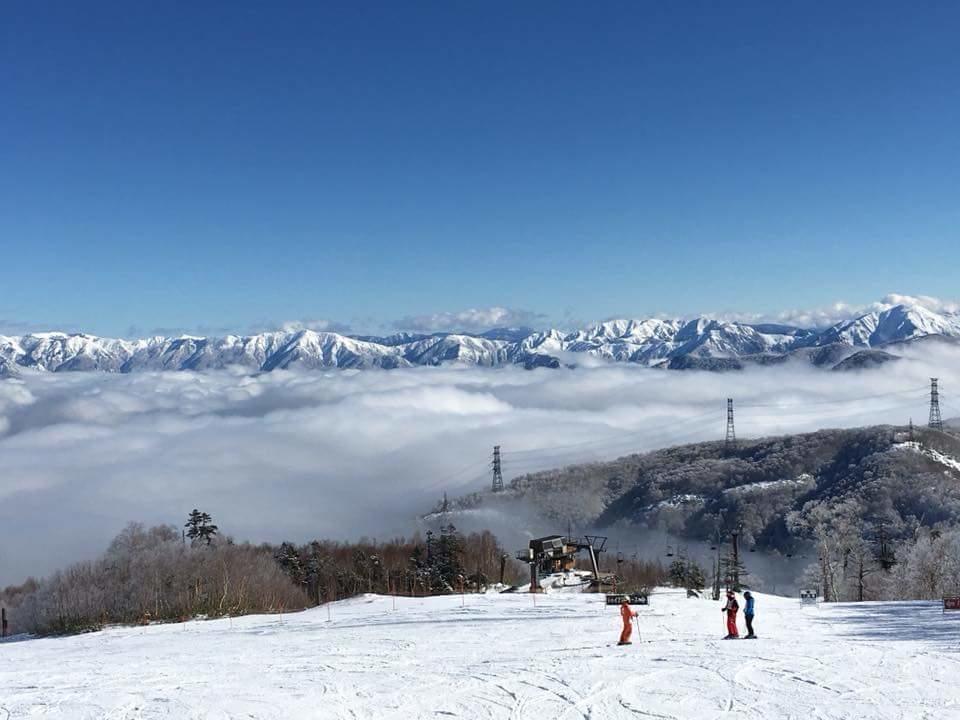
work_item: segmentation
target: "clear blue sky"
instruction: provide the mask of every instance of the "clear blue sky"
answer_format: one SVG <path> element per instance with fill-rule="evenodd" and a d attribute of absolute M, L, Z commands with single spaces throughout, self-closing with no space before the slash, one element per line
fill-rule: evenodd
<path fill-rule="evenodd" d="M 0 322 L 114 334 L 159 328 L 245 328 L 291 320 L 327 318 L 364 330 L 390 326 L 399 317 L 498 305 L 543 313 L 550 322 L 666 312 L 778 309 L 875 300 L 889 291 L 956 297 L 960 250 L 960 3 L 444 2 L 427 3 L 29 2 L 5 3 L 0 34 Z"/>

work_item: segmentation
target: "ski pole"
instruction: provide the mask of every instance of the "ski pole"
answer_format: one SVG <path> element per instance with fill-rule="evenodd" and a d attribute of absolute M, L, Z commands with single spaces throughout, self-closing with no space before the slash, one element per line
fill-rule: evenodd
<path fill-rule="evenodd" d="M 637 629 L 638 643 L 641 642 L 641 638 L 639 622 L 638 616 L 634 615 L 634 619 L 636 626 Z"/>

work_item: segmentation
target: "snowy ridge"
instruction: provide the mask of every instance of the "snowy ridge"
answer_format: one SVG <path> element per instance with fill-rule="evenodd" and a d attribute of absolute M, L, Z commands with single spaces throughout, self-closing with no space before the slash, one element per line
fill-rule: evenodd
<path fill-rule="evenodd" d="M 612 320 L 570 333 L 507 328 L 478 334 L 446 333 L 423 335 L 401 333 L 385 337 L 357 336 L 307 330 L 269 332 L 246 336 L 113 339 L 84 334 L 34 333 L 22 336 L 0 336 L 0 377 L 14 375 L 18 366 L 45 371 L 96 371 L 115 372 L 216 369 L 235 366 L 264 371 L 288 368 L 387 368 L 448 364 L 494 367 L 515 364 L 531 367 L 560 365 L 558 357 L 582 354 L 610 361 L 679 368 L 730 369 L 741 366 L 739 361 L 764 363 L 791 357 L 823 367 L 864 367 L 864 362 L 843 362 L 856 353 L 926 338 L 960 339 L 960 313 L 937 313 L 920 306 L 900 304 L 820 331 L 781 325 L 729 322 L 703 317 L 688 320 L 634 319 Z"/>
<path fill-rule="evenodd" d="M 816 481 L 810 473 L 803 473 L 795 478 L 785 478 L 777 480 L 765 481 L 761 481 L 732 487 L 723 490 L 723 494 L 745 494 L 773 488 L 777 488 L 804 487 Z"/>
<path fill-rule="evenodd" d="M 933 448 L 923 447 L 920 443 L 914 442 L 905 442 L 895 446 L 895 449 L 905 450 L 915 452 L 927 458 L 956 472 L 960 472 L 960 461 L 948 455 L 942 453 Z"/>
<path fill-rule="evenodd" d="M 695 504 L 702 504 L 706 502 L 705 496 L 697 494 L 686 493 L 672 496 L 653 504 L 646 506 L 642 511 L 649 511 L 660 508 L 675 508 Z"/>

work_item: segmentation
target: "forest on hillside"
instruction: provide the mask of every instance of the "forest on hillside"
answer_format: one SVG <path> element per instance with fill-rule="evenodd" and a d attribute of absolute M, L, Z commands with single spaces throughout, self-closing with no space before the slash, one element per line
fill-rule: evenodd
<path fill-rule="evenodd" d="M 951 434 L 925 428 L 879 426 L 855 429 L 831 429 L 803 434 L 744 440 L 729 448 L 722 442 L 698 443 L 622 457 L 613 461 L 570 466 L 514 478 L 502 493 L 478 493 L 453 501 L 454 510 L 487 505 L 506 513 L 535 511 L 552 522 L 601 529 L 655 529 L 689 541 L 721 544 L 736 530 L 744 547 L 773 558 L 809 551 L 813 566 L 806 574 L 832 599 L 858 599 L 864 595 L 908 597 L 908 587 L 888 587 L 895 565 L 902 574 L 906 557 L 929 545 L 929 554 L 948 556 L 960 518 L 960 440 Z M 860 577 L 853 590 L 848 583 L 855 564 Z M 952 583 L 950 570 L 932 572 Z M 922 584 L 930 595 L 937 582 Z"/>

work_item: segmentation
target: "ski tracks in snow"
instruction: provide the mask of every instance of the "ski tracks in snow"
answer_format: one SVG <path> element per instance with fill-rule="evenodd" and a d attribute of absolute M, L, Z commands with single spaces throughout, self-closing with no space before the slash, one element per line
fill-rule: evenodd
<path fill-rule="evenodd" d="M 903 616 L 887 606 L 829 606 L 802 610 L 794 600 L 758 595 L 758 641 L 718 641 L 715 604 L 666 591 L 652 595 L 652 607 L 639 609 L 642 640 L 629 647 L 616 647 L 620 616 L 597 596 L 563 592 L 540 597 L 501 595 L 408 599 L 370 596 L 333 604 L 329 623 L 326 608 L 282 617 L 264 616 L 141 628 L 113 628 L 94 635 L 6 644 L 0 651 L 0 720 L 31 717 L 71 720 L 277 720 L 284 718 L 355 720 L 409 720 L 413 718 L 462 718 L 472 720 L 588 720 L 716 718 L 743 720 L 782 718 L 820 719 L 948 717 L 960 707 L 960 692 L 954 679 L 960 660 L 955 638 L 960 638 L 960 618 L 942 617 L 935 605 L 909 607 L 929 636 L 905 637 L 896 631 Z"/>

